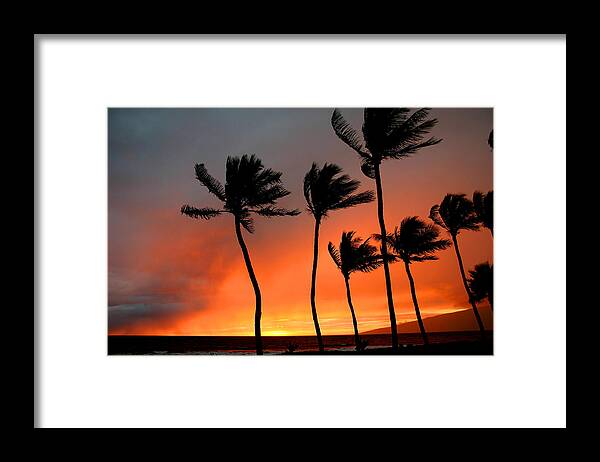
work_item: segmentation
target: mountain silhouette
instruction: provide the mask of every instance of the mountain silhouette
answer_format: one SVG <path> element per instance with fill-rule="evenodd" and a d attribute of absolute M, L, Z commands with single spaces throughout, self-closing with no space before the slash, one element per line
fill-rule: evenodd
<path fill-rule="evenodd" d="M 458 311 L 435 316 L 431 316 L 423 319 L 425 329 L 429 332 L 474 331 L 479 329 L 472 310 L 470 309 L 466 309 Z M 487 306 L 480 306 L 478 308 L 486 330 L 493 330 L 493 317 L 491 309 Z M 420 331 L 417 320 L 398 324 L 397 327 L 398 333 L 419 333 Z M 362 333 L 362 335 L 375 334 L 389 334 L 391 330 L 389 326 L 388 327 L 372 330 Z"/>

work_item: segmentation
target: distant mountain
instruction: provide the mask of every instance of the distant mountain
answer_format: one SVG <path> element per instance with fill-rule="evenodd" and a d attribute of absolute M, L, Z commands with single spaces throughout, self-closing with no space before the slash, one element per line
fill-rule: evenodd
<path fill-rule="evenodd" d="M 426 331 L 431 332 L 438 332 L 461 331 L 478 330 L 476 319 L 472 309 L 467 309 L 435 316 L 428 317 L 423 320 Z M 482 319 L 486 330 L 493 330 L 493 316 L 490 307 L 477 307 Z M 420 332 L 417 320 L 409 322 L 401 323 L 397 325 L 398 333 L 418 333 Z M 391 331 L 390 327 L 385 328 L 381 328 L 364 332 L 361 334 L 389 334 Z"/>

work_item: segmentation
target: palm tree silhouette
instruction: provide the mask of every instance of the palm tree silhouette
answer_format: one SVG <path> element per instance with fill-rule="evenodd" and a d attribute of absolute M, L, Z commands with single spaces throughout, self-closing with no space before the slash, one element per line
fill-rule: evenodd
<path fill-rule="evenodd" d="M 255 294 L 255 327 L 256 349 L 257 356 L 263 354 L 261 331 L 262 302 L 260 289 L 251 262 L 248 250 L 243 238 L 241 227 L 250 233 L 254 233 L 253 213 L 264 217 L 289 216 L 299 215 L 300 210 L 290 210 L 275 207 L 276 201 L 290 194 L 281 184 L 281 173 L 269 169 L 265 169 L 260 159 L 255 156 L 244 155 L 240 157 L 228 157 L 226 163 L 226 180 L 225 187 L 207 172 L 204 164 L 195 164 L 195 171 L 197 180 L 224 204 L 222 209 L 210 208 L 198 208 L 185 204 L 181 208 L 181 213 L 196 219 L 210 219 L 227 212 L 234 216 L 235 230 L 245 263 Z"/>
<path fill-rule="evenodd" d="M 416 153 L 419 149 L 437 144 L 443 140 L 432 137 L 425 139 L 430 130 L 437 124 L 437 118 L 429 119 L 429 108 L 419 109 L 410 114 L 411 110 L 407 108 L 365 108 L 362 129 L 362 139 L 358 134 L 343 117 L 336 108 L 333 112 L 331 122 L 337 136 L 360 155 L 362 172 L 368 177 L 375 180 L 376 185 L 378 220 L 382 239 L 381 248 L 386 286 L 386 293 L 391 326 L 392 348 L 395 352 L 398 348 L 397 326 L 393 300 L 391 280 L 385 242 L 387 235 L 384 217 L 384 209 L 382 185 L 380 167 L 383 160 L 404 158 Z"/>
<path fill-rule="evenodd" d="M 492 129 L 489 134 L 488 139 L 487 141 L 490 148 L 493 152 L 493 129 Z"/>
<path fill-rule="evenodd" d="M 329 212 L 348 208 L 373 201 L 375 196 L 371 190 L 354 194 L 360 185 L 360 181 L 352 180 L 347 174 L 341 174 L 342 169 L 335 164 L 325 163 L 321 169 L 317 164 L 313 163 L 310 170 L 305 174 L 303 189 L 309 212 L 315 218 L 313 258 L 311 281 L 311 308 L 320 352 L 324 351 L 323 343 L 318 319 L 315 299 L 316 293 L 316 282 L 318 255 L 319 233 L 321 221 L 328 216 Z"/>
<path fill-rule="evenodd" d="M 410 268 L 410 264 L 414 262 L 430 261 L 439 259 L 434 252 L 448 248 L 452 243 L 448 240 L 439 238 L 440 232 L 437 226 L 427 223 L 416 216 L 410 216 L 403 219 L 399 227 L 395 228 L 393 233 L 389 234 L 387 238 L 387 243 L 394 257 L 404 262 L 406 272 L 409 280 L 412 298 L 418 322 L 425 346 L 429 344 L 424 324 L 421 315 L 416 294 L 415 283 Z M 381 235 L 375 235 L 376 239 L 381 240 Z"/>
<path fill-rule="evenodd" d="M 476 302 L 479 302 L 487 298 L 491 308 L 493 311 L 493 265 L 490 265 L 489 262 L 484 262 L 474 266 L 474 269 L 469 271 L 470 276 L 468 280 L 470 290 Z"/>
<path fill-rule="evenodd" d="M 465 194 L 447 194 L 444 198 L 440 205 L 434 205 L 430 210 L 430 218 L 438 225 L 443 228 L 450 234 L 458 260 L 461 277 L 480 330 L 482 339 L 485 339 L 485 330 L 473 296 L 469 287 L 465 273 L 463 263 L 458 244 L 457 237 L 461 230 L 479 230 L 479 220 L 475 212 L 472 201 L 467 198 Z"/>
<path fill-rule="evenodd" d="M 369 244 L 369 237 L 363 242 L 360 237 L 356 237 L 354 231 L 342 232 L 339 249 L 330 241 L 328 245 L 328 250 L 331 257 L 343 276 L 345 281 L 347 300 L 351 312 L 354 330 L 356 349 L 361 350 L 361 344 L 356 317 L 352 301 L 349 281 L 351 273 L 358 271 L 366 273 L 375 270 L 382 264 L 382 260 L 375 247 Z"/>
<path fill-rule="evenodd" d="M 487 193 L 483 193 L 479 191 L 475 191 L 473 194 L 473 200 L 474 208 L 480 223 L 489 230 L 493 237 L 493 191 L 488 191 Z"/>

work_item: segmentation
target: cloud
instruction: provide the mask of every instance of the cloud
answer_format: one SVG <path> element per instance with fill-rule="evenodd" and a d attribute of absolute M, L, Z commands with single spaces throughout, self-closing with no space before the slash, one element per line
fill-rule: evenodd
<path fill-rule="evenodd" d="M 180 319 L 199 313 L 210 305 L 220 285 L 237 265 L 231 265 L 239 257 L 232 231 L 226 219 L 209 223 L 192 220 L 170 210 L 161 210 L 150 213 L 132 210 L 127 219 L 135 224 L 119 224 L 121 230 L 114 244 L 109 243 L 108 320 L 110 333 L 141 333 L 151 331 L 175 329 Z M 143 231 L 139 227 L 139 223 L 143 223 Z"/>
<path fill-rule="evenodd" d="M 169 322 L 188 312 L 189 308 L 185 304 L 179 303 L 140 303 L 138 304 L 124 304 L 109 306 L 108 312 L 109 316 L 109 320 L 108 325 L 110 333 L 145 333 L 152 329 L 153 332 L 169 326 Z"/>

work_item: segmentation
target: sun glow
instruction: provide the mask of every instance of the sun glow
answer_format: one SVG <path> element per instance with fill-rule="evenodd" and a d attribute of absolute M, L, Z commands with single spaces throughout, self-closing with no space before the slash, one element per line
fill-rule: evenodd
<path fill-rule="evenodd" d="M 268 330 L 264 332 L 263 331 L 263 335 L 268 336 L 287 336 L 296 335 L 293 333 L 288 331 L 282 330 Z"/>

